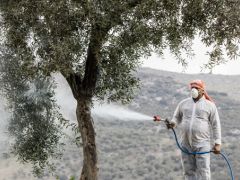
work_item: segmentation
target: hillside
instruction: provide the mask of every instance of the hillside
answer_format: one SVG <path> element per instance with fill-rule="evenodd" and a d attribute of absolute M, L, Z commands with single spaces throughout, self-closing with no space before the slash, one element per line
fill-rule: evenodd
<path fill-rule="evenodd" d="M 234 100 L 239 99 L 240 101 L 240 90 L 239 92 L 240 86 L 240 75 L 229 75 L 209 74 L 188 74 L 171 72 L 158 70 L 147 68 L 143 68 L 139 70 L 139 76 L 141 77 L 145 75 L 147 75 L 151 80 L 151 76 L 153 79 L 162 78 L 172 78 L 176 83 L 186 85 L 192 80 L 195 79 L 201 79 L 205 82 L 207 86 L 207 90 L 219 92 L 223 92 L 228 94 L 228 97 Z"/>
<path fill-rule="evenodd" d="M 138 116 L 132 115 L 128 118 L 127 114 L 130 111 L 122 112 L 115 104 L 114 111 L 107 106 L 103 106 L 100 111 L 93 109 L 97 138 L 97 144 L 99 152 L 99 166 L 100 170 L 99 179 L 104 180 L 183 180 L 181 166 L 180 153 L 175 144 L 171 131 L 168 131 L 163 124 L 158 124 L 148 120 L 144 121 L 139 121 Z M 151 116 L 158 114 L 164 117 L 171 117 L 174 110 L 179 101 L 189 96 L 188 84 L 191 79 L 202 79 L 206 81 L 209 94 L 213 97 L 219 110 L 223 132 L 223 147 L 230 159 L 234 168 L 236 179 L 240 178 L 240 157 L 238 153 L 240 146 L 238 142 L 240 135 L 240 119 L 238 115 L 238 109 L 240 109 L 240 93 L 239 95 L 240 76 L 228 76 L 203 74 L 197 75 L 191 75 L 161 71 L 145 68 L 139 70 L 138 76 L 141 80 L 141 88 L 137 94 L 133 102 L 128 106 L 128 110 L 136 111 Z M 81 161 L 80 162 L 81 153 L 73 144 L 68 143 L 64 156 L 61 160 L 56 161 L 56 173 L 53 177 L 48 174 L 40 179 L 55 179 L 56 174 L 62 180 L 68 180 L 70 176 L 74 176 L 78 179 L 80 173 Z M 25 166 L 17 164 L 13 158 L 5 153 L 0 162 L 0 180 L 38 179 L 31 176 L 29 164 Z M 62 80 L 59 87 L 58 94 L 64 115 L 75 121 L 75 105 L 72 101 L 71 93 Z M 225 180 L 229 179 L 228 170 L 224 161 L 218 156 L 212 155 L 212 180 Z M 111 111 L 114 115 L 104 114 L 104 107 L 106 111 Z M 135 116 L 137 121 L 132 121 Z M 63 89 L 68 91 L 64 93 Z"/>

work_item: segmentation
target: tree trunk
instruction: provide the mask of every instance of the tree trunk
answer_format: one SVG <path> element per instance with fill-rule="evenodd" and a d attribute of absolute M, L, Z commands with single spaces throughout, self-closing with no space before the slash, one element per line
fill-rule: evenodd
<path fill-rule="evenodd" d="M 89 99 L 82 99 L 78 100 L 77 101 L 77 107 L 76 111 L 78 124 L 82 139 L 83 147 L 83 158 L 84 156 L 83 162 L 83 166 L 81 175 L 80 180 L 97 180 L 97 170 L 98 172 L 97 163 L 97 156 L 95 140 L 95 133 L 92 121 L 91 112 L 91 98 Z"/>

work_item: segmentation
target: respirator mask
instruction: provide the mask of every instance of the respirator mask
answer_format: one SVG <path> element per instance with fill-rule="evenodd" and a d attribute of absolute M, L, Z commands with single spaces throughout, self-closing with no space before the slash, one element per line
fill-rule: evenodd
<path fill-rule="evenodd" d="M 197 89 L 196 88 L 192 88 L 191 90 L 191 94 L 192 98 L 196 99 L 199 95 L 199 93 Z"/>

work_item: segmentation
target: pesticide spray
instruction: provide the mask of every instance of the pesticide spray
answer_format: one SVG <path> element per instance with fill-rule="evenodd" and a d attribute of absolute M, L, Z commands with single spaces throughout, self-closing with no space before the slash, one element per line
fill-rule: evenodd
<path fill-rule="evenodd" d="M 106 119 L 115 119 L 125 121 L 152 121 L 153 119 L 153 117 L 136 112 L 116 105 L 110 104 L 102 104 L 104 105 L 99 104 L 95 104 L 93 110 L 92 108 L 92 112 L 93 116 L 100 117 Z"/>
<path fill-rule="evenodd" d="M 0 151 L 0 158 L 1 160 L 2 156 L 8 152 L 9 152 L 10 146 L 10 141 L 8 137 L 9 136 L 8 131 L 8 123 L 7 123 L 10 115 L 6 108 L 6 102 L 4 98 L 0 97 L 0 116 L 1 114 L 0 123 L 0 144 L 1 142 Z"/>
<path fill-rule="evenodd" d="M 131 121 L 129 120 L 136 121 L 143 121 L 147 120 L 151 121 L 153 118 L 149 116 L 136 112 L 130 110 L 121 106 L 113 104 L 102 103 L 102 104 L 95 102 L 91 110 L 93 117 L 99 117 L 103 119 L 107 119 L 111 120 L 112 119 L 126 121 Z M 72 122 L 76 122 L 76 105 L 77 107 L 76 101 L 73 96 L 71 90 L 66 81 L 63 77 L 57 74 L 54 77 L 58 83 L 57 86 L 56 92 L 56 96 L 57 104 L 59 105 L 61 112 L 65 118 L 71 120 Z"/>

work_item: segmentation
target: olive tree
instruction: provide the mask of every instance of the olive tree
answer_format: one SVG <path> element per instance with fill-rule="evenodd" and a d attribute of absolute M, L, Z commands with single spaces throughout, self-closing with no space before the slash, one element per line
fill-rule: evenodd
<path fill-rule="evenodd" d="M 208 67 L 211 68 L 220 63 L 224 63 L 223 54 L 226 49 L 228 59 L 234 59 L 239 53 L 238 49 L 240 33 L 240 0 L 110 0 L 1 0 L 0 6 L 3 49 L 1 53 L 2 59 L 2 74 L 5 93 L 21 93 L 24 98 L 20 101 L 16 98 L 11 98 L 10 104 L 18 104 L 21 108 L 23 114 L 28 111 L 42 114 L 46 112 L 43 108 L 44 104 L 36 102 L 38 111 L 21 105 L 29 96 L 32 84 L 40 81 L 44 84 L 55 83 L 49 78 L 55 73 L 61 73 L 68 83 L 77 102 L 77 122 L 83 146 L 83 165 L 80 179 L 97 180 L 97 155 L 94 129 L 91 116 L 91 107 L 94 100 L 120 101 L 124 103 L 129 102 L 132 98 L 139 81 L 134 75 L 140 62 L 140 57 L 150 56 L 152 52 L 162 54 L 164 49 L 169 48 L 171 52 L 181 63 L 185 63 L 182 54 L 191 52 L 191 43 L 197 34 L 204 44 L 212 48 L 210 53 Z M 50 120 L 51 132 L 43 132 L 52 134 L 47 144 L 48 138 L 35 139 L 37 146 L 27 153 L 22 153 L 27 147 L 15 140 L 21 146 L 16 146 L 16 155 L 23 159 L 37 163 L 42 160 L 35 155 L 39 151 L 44 151 L 44 159 L 48 158 L 55 148 L 48 150 L 48 146 L 57 147 L 59 134 L 55 123 L 57 108 L 54 104 L 54 92 L 52 86 L 44 86 L 46 91 L 52 92 L 45 95 L 41 102 L 45 101 L 49 106 L 47 114 L 38 117 L 41 121 Z M 16 67 L 8 71 L 6 60 L 10 58 Z M 20 83 L 20 87 L 13 83 L 15 76 L 19 80 L 16 83 Z M 39 121 L 35 120 L 28 128 L 32 128 Z M 16 114 L 16 106 L 12 110 Z M 31 115 L 24 119 L 32 119 Z M 43 87 L 35 85 L 37 89 Z M 17 132 L 20 136 L 25 134 Z M 59 114 L 57 119 L 62 119 Z M 19 138 L 24 142 L 25 138 Z M 16 75 L 11 77 L 11 73 Z M 19 128 L 20 132 L 24 128 Z"/>

